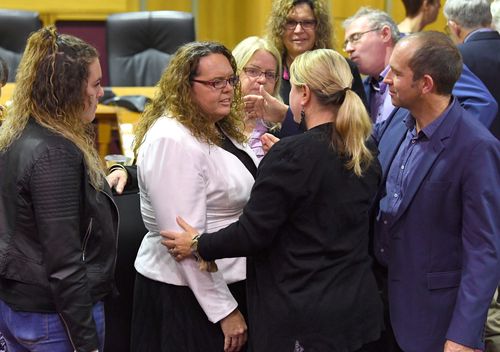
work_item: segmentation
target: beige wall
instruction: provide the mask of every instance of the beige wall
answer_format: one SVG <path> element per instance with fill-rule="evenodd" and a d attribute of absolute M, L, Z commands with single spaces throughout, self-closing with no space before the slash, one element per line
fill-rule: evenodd
<path fill-rule="evenodd" d="M 198 6 L 197 32 L 199 40 L 217 40 L 232 48 L 241 40 L 250 35 L 262 35 L 265 30 L 265 25 L 271 6 L 271 0 L 193 0 Z M 401 0 L 327 0 L 330 4 L 334 25 L 336 48 L 340 50 L 344 34 L 342 27 L 342 21 L 356 12 L 360 6 L 370 6 L 390 12 L 391 16 L 398 22 L 404 18 L 404 10 Z M 441 13 L 437 22 L 425 29 L 443 30 L 445 21 Z"/>
<path fill-rule="evenodd" d="M 271 6 L 271 0 L 87 0 L 83 1 L 79 0 L 1 0 L 1 8 L 13 8 L 39 11 L 45 24 L 54 23 L 58 20 L 104 20 L 109 14 L 117 12 L 136 11 L 141 9 L 154 10 L 173 10 L 194 12 L 196 16 L 197 40 L 213 40 L 221 42 L 232 49 L 239 41 L 250 35 L 262 35 L 265 29 L 265 25 Z M 360 6 L 370 6 L 390 11 L 395 21 L 399 21 L 405 16 L 401 0 L 328 0 L 331 7 L 335 30 L 336 48 L 340 49 L 344 34 L 341 24 L 345 18 L 355 13 Z M 441 12 L 437 22 L 425 29 L 442 30 L 446 24 Z"/>

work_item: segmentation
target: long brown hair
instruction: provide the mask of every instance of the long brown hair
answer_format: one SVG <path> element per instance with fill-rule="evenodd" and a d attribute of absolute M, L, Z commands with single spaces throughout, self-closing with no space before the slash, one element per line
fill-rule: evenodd
<path fill-rule="evenodd" d="M 196 76 L 200 59 L 211 54 L 223 54 L 230 63 L 234 73 L 238 72 L 236 63 L 230 51 L 222 44 L 211 42 L 193 42 L 183 45 L 178 49 L 157 85 L 157 91 L 151 103 L 147 106 L 136 127 L 134 153 L 136 157 L 138 150 L 144 139 L 145 134 L 158 118 L 168 113 L 171 117 L 176 119 L 190 130 L 194 137 L 210 144 L 221 144 L 221 135 L 211 120 L 199 107 L 192 98 L 192 79 Z M 243 114 L 240 85 L 236 85 L 229 115 L 220 120 L 217 124 L 224 130 L 225 134 L 239 142 L 243 142 L 246 138 L 242 132 L 244 128 L 243 121 Z"/>
<path fill-rule="evenodd" d="M 12 106 L 10 106 L 0 134 L 0 151 L 7 149 L 21 134 L 30 118 L 34 119 L 37 123 L 73 142 L 83 154 L 91 183 L 97 189 L 102 189 L 104 181 L 102 165 L 94 145 L 94 133 L 91 125 L 83 122 L 81 117 L 85 107 L 85 91 L 87 84 L 89 72 L 89 65 L 99 57 L 95 48 L 82 40 L 70 35 L 59 35 L 53 25 L 36 31 L 29 37 L 26 48 L 18 68 Z"/>

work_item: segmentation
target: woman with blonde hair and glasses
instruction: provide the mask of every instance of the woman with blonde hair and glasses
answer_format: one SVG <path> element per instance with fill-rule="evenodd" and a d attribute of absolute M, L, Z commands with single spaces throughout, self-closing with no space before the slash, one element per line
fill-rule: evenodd
<path fill-rule="evenodd" d="M 279 52 L 270 42 L 265 39 L 254 36 L 242 40 L 233 50 L 232 53 L 236 61 L 238 69 L 238 73 L 241 83 L 241 92 L 244 100 L 248 100 L 253 96 L 262 96 L 262 94 L 269 94 L 277 99 L 281 100 L 279 95 L 280 87 L 280 76 L 282 69 L 281 57 Z M 248 143 L 259 159 L 263 158 L 264 154 L 260 137 L 270 129 L 275 130 L 280 126 L 270 121 L 263 120 L 263 116 L 257 114 L 254 110 L 250 109 L 246 115 L 245 120 L 245 133 L 249 139 Z"/>
<path fill-rule="evenodd" d="M 381 171 L 374 144 L 369 141 L 371 122 L 361 100 L 351 89 L 352 76 L 348 65 L 341 55 L 330 49 L 319 49 L 299 55 L 290 66 L 291 82 L 290 105 L 297 123 L 302 119 L 307 129 L 305 133 L 284 139 L 275 145 L 261 162 L 250 198 L 238 221 L 216 232 L 209 233 L 195 224 L 191 226 L 179 216 L 177 221 L 185 232 L 175 232 L 171 226 L 161 233 L 172 256 L 179 261 L 193 256 L 202 260 L 248 256 L 247 283 L 250 351 L 377 351 L 371 342 L 377 340 L 383 327 L 382 309 L 368 251 L 370 210 L 379 186 Z"/>
<path fill-rule="evenodd" d="M 6 339 L 8 351 L 77 352 L 102 351 L 104 342 L 104 313 L 103 300 L 114 291 L 114 269 L 116 257 L 118 214 L 105 178 L 100 159 L 94 147 L 93 121 L 99 99 L 103 94 L 101 84 L 101 70 L 96 49 L 82 40 L 72 36 L 57 34 L 55 27 L 47 27 L 31 34 L 18 69 L 12 103 L 0 131 L 0 330 Z"/>

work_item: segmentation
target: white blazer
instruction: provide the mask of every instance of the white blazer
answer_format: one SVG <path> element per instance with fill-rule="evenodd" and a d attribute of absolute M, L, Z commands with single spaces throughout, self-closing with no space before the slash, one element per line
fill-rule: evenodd
<path fill-rule="evenodd" d="M 135 263 L 136 271 L 150 279 L 170 284 L 190 287 L 209 320 L 215 323 L 225 317 L 238 306 L 226 284 L 246 279 L 246 258 L 231 258 L 216 260 L 219 270 L 215 273 L 201 272 L 196 261 L 191 258 L 178 263 L 161 243 L 160 230 L 181 230 L 174 219 L 180 215 L 200 233 L 213 232 L 234 222 L 238 219 L 249 197 L 254 181 L 253 177 L 236 156 L 215 145 L 210 145 L 193 137 L 189 130 L 175 119 L 165 116 L 158 119 L 146 134 L 138 153 L 137 165 L 142 217 L 148 231 L 141 244 Z M 258 159 L 249 147 L 232 141 L 238 148 L 244 150 L 258 165 Z"/>

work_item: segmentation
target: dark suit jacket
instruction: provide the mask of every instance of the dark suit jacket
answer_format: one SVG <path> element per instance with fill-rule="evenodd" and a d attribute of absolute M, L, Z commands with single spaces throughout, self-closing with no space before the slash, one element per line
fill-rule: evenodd
<path fill-rule="evenodd" d="M 479 32 L 473 33 L 468 37 L 466 42 L 458 46 L 463 58 L 464 62 L 477 77 L 484 83 L 498 103 L 500 104 L 500 34 L 496 31 L 491 31 L 487 32 Z M 500 138 L 500 111 L 490 127 L 490 131 L 498 138 Z"/>
<path fill-rule="evenodd" d="M 363 344 L 377 339 L 383 324 L 382 310 L 368 252 L 369 211 L 380 181 L 380 167 L 376 159 L 362 177 L 357 177 L 345 167 L 345 161 L 331 146 L 331 124 L 324 124 L 296 136 L 284 138 L 272 148 L 259 165 L 256 181 L 239 221 L 215 233 L 200 236 L 198 251 L 206 259 L 248 255 L 247 282 L 250 343 L 254 351 L 299 351 L 296 343 L 308 351 L 350 351 L 359 349 Z"/>
<path fill-rule="evenodd" d="M 389 224 L 391 236 L 388 251 L 388 281 L 391 322 L 399 345 L 407 352 L 441 352 L 446 338 L 471 347 L 482 348 L 483 329 L 489 304 L 500 279 L 500 218 L 497 213 L 500 208 L 500 142 L 458 105 L 455 99 L 450 112 L 435 133 L 432 151 L 422 162 L 409 184 L 400 208 L 393 222 Z M 379 156 L 385 181 L 389 169 L 407 130 L 403 121 L 409 114 L 407 110 L 397 109 L 385 125 L 375 130 L 379 143 Z M 379 240 L 376 232 L 375 243 Z"/>

